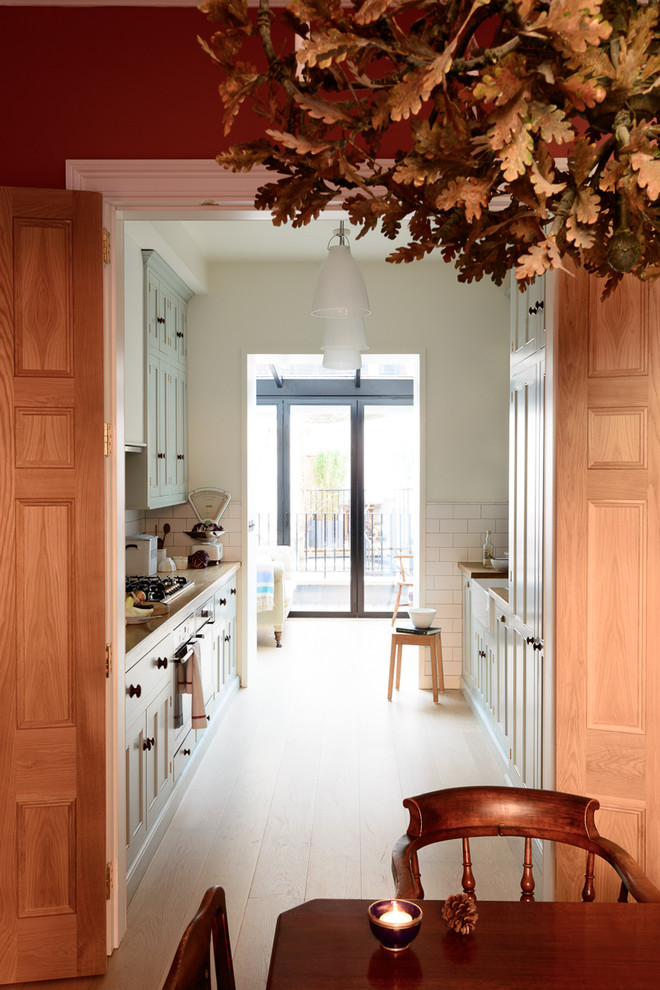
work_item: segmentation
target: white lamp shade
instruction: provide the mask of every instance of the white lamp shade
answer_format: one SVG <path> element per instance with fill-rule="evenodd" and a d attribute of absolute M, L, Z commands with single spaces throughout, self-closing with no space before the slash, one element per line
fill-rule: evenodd
<path fill-rule="evenodd" d="M 333 370 L 359 370 L 362 366 L 362 362 L 361 355 L 359 350 L 354 350 L 335 348 L 325 348 L 322 365 L 325 368 Z"/>
<path fill-rule="evenodd" d="M 363 277 L 351 254 L 350 247 L 345 244 L 337 244 L 328 248 L 328 255 L 320 268 L 312 304 L 312 315 L 323 318 L 340 319 L 369 315 L 370 307 Z"/>
<path fill-rule="evenodd" d="M 343 319 L 325 319 L 321 347 L 355 350 L 361 351 L 369 349 L 363 317 L 354 317 Z"/>

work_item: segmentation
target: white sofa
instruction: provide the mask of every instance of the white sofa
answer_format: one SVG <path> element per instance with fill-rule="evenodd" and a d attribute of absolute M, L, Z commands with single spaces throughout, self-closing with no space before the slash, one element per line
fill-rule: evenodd
<path fill-rule="evenodd" d="M 272 626 L 277 648 L 282 646 L 281 640 L 284 623 L 290 611 L 295 585 L 292 575 L 292 554 L 290 546 L 279 546 L 263 549 L 259 552 L 270 557 L 273 563 L 274 599 L 272 609 L 257 612 L 257 627 Z"/>

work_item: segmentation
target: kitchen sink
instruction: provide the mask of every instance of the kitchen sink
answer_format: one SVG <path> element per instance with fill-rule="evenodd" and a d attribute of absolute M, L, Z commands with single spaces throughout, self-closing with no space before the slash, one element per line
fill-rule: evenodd
<path fill-rule="evenodd" d="M 472 618 L 480 624 L 489 632 L 494 632 L 494 613 L 493 609 L 494 603 L 492 598 L 489 594 L 489 588 L 508 588 L 508 580 L 504 578 L 478 578 L 471 581 L 471 604 Z"/>

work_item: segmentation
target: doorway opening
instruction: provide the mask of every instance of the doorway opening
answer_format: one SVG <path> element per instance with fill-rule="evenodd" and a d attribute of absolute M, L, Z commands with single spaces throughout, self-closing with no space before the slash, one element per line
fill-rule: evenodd
<path fill-rule="evenodd" d="M 409 355 L 368 358 L 359 372 L 330 372 L 322 368 L 319 357 L 256 357 L 256 441 L 260 466 L 253 503 L 259 548 L 285 545 L 292 550 L 294 591 L 290 616 L 383 617 L 392 615 L 399 579 L 401 554 L 408 558 L 412 585 L 417 584 L 419 491 L 418 357 Z"/>

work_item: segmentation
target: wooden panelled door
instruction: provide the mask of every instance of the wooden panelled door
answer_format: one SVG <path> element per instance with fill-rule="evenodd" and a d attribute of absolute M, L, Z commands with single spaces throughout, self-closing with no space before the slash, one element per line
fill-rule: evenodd
<path fill-rule="evenodd" d="M 557 280 L 555 339 L 556 483 L 556 648 L 557 788 L 596 797 L 602 805 L 595 822 L 600 831 L 630 850 L 656 884 L 660 884 L 660 665 L 658 658 L 660 630 L 660 288 L 627 277 L 607 300 L 601 300 L 602 283 L 581 273 L 572 278 L 562 273 Z M 558 894 L 570 900 L 561 859 L 558 868 Z"/>
<path fill-rule="evenodd" d="M 3 639 L 0 685 L 0 980 L 2 984 L 99 973 L 105 971 L 105 753 L 103 361 L 101 195 L 2 188 L 0 195 L 0 540 L 2 587 L 0 617 Z"/>

